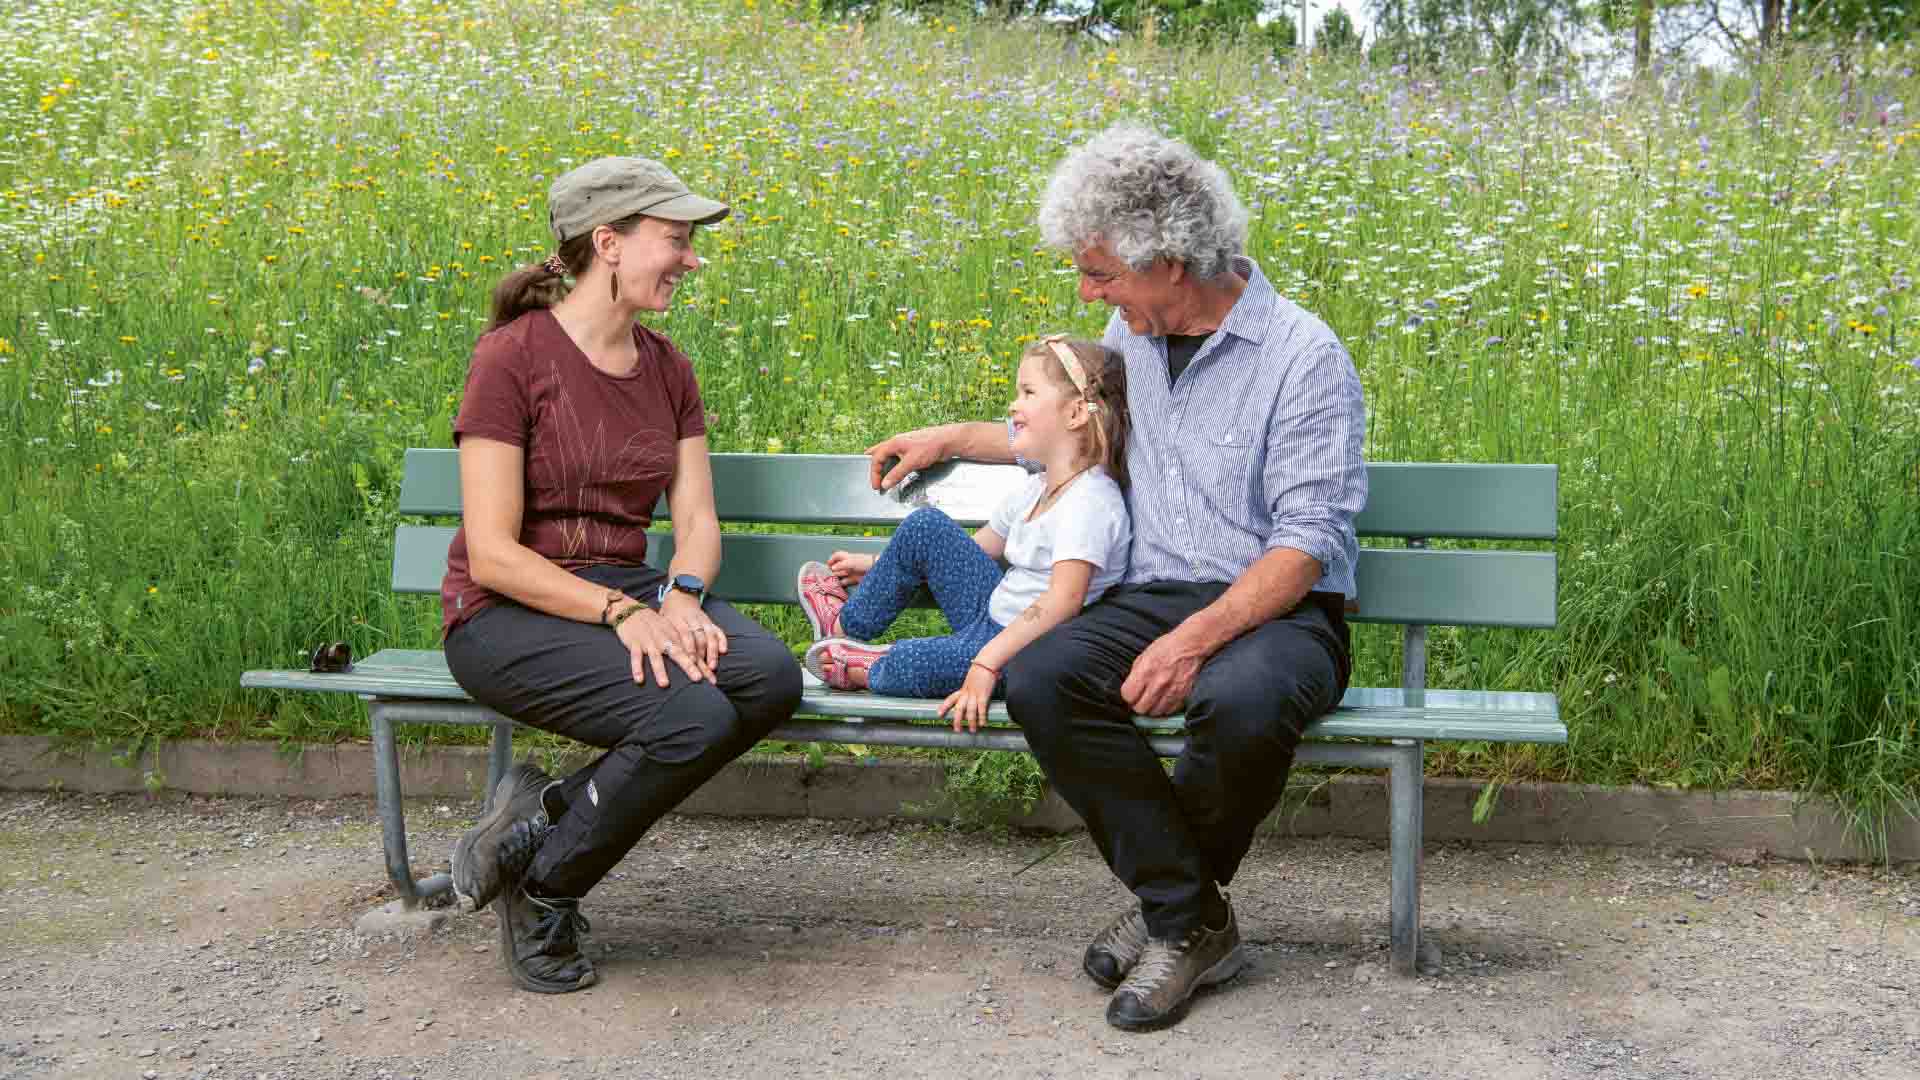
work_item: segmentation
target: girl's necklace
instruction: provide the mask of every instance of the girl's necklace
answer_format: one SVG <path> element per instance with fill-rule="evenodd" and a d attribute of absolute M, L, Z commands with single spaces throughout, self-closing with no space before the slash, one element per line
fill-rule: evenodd
<path fill-rule="evenodd" d="M 1082 474 L 1093 466 L 1087 465 L 1074 472 L 1045 492 L 1037 502 L 1026 520 L 1032 521 L 1051 507 L 1052 503 L 1064 489 Z"/>

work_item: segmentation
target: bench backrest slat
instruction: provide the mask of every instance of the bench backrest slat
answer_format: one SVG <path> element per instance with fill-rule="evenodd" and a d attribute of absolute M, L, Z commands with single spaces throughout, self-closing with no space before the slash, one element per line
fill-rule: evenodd
<path fill-rule="evenodd" d="M 716 508 L 722 521 L 885 526 L 896 523 L 920 505 L 935 505 L 962 523 L 981 524 L 1021 476 L 1017 466 L 956 463 L 930 470 L 905 489 L 880 495 L 870 488 L 867 459 L 856 455 L 792 455 L 714 454 Z M 1370 501 L 1355 526 L 1364 536 L 1487 539 L 1554 539 L 1557 535 L 1557 467 L 1550 465 L 1422 463 L 1374 463 L 1369 465 Z M 406 514 L 449 516 L 461 512 L 457 450 L 413 449 L 407 452 L 399 509 Z M 664 499 L 655 512 L 662 521 L 668 517 Z"/>
<path fill-rule="evenodd" d="M 1364 622 L 1523 627 L 1552 627 L 1555 623 L 1555 556 L 1548 552 L 1363 549 L 1358 569 L 1359 611 L 1349 617 Z M 864 538 L 813 535 L 728 533 L 723 538 L 723 568 L 713 593 L 732 602 L 789 603 L 794 601 L 794 577 L 801 562 L 825 559 L 834 549 L 876 553 L 885 547 L 885 537 Z M 453 527 L 404 525 L 397 531 L 393 589 L 405 593 L 438 593 Z M 672 534 L 658 531 L 650 536 L 649 563 L 663 567 L 672 556 Z"/>

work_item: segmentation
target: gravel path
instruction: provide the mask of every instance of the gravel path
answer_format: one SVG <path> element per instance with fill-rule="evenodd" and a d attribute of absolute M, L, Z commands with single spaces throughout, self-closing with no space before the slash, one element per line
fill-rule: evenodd
<path fill-rule="evenodd" d="M 1745 867 L 1650 851 L 1442 846 L 1428 851 L 1425 925 L 1443 960 L 1435 975 L 1403 981 L 1385 973 L 1386 852 L 1344 841 L 1266 839 L 1249 859 L 1234 892 L 1255 964 L 1236 984 L 1201 997 L 1186 1023 L 1165 1033 L 1130 1037 L 1103 1024 L 1104 996 L 1077 971 L 1080 946 L 1124 898 L 1084 841 L 1015 876 L 1057 840 L 963 834 L 904 824 L 676 817 L 663 822 L 587 903 L 600 986 L 552 999 L 513 991 L 500 969 L 492 915 L 451 917 L 435 932 L 403 941 L 357 939 L 354 919 L 386 898 L 371 803 L 2 794 L 0 810 L 0 1077 L 368 1078 L 790 1076 L 1068 1076 L 1789 1078 L 1920 1077 L 1920 872 L 1762 863 Z M 476 806 L 417 805 L 409 816 L 417 865 L 440 859 Z"/>

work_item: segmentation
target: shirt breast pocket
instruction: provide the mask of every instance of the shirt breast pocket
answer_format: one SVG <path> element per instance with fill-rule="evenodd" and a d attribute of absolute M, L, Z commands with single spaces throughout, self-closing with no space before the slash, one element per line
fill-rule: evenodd
<path fill-rule="evenodd" d="M 1249 498 L 1261 453 L 1251 429 L 1244 425 L 1230 423 L 1205 435 L 1205 451 L 1212 460 L 1200 475 L 1208 476 L 1207 489 L 1212 502 L 1224 508 L 1231 508 L 1242 504 Z"/>

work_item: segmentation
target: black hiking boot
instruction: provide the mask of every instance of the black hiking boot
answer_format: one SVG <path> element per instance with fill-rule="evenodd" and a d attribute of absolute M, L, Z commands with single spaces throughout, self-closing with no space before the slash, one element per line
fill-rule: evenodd
<path fill-rule="evenodd" d="M 492 810 L 458 839 L 452 853 L 452 883 L 457 903 L 462 910 L 473 912 L 488 904 L 504 890 L 517 885 L 552 826 L 544 796 L 547 789 L 558 782 L 531 764 L 522 763 L 509 769 L 493 793 Z"/>
<path fill-rule="evenodd" d="M 493 907 L 500 924 L 501 951 L 508 970 L 516 984 L 527 991 L 548 994 L 568 993 L 594 985 L 597 976 L 589 960 L 579 949 L 578 936 L 591 930 L 587 919 L 578 912 L 579 900 L 532 897 L 518 882 L 495 899 Z"/>

